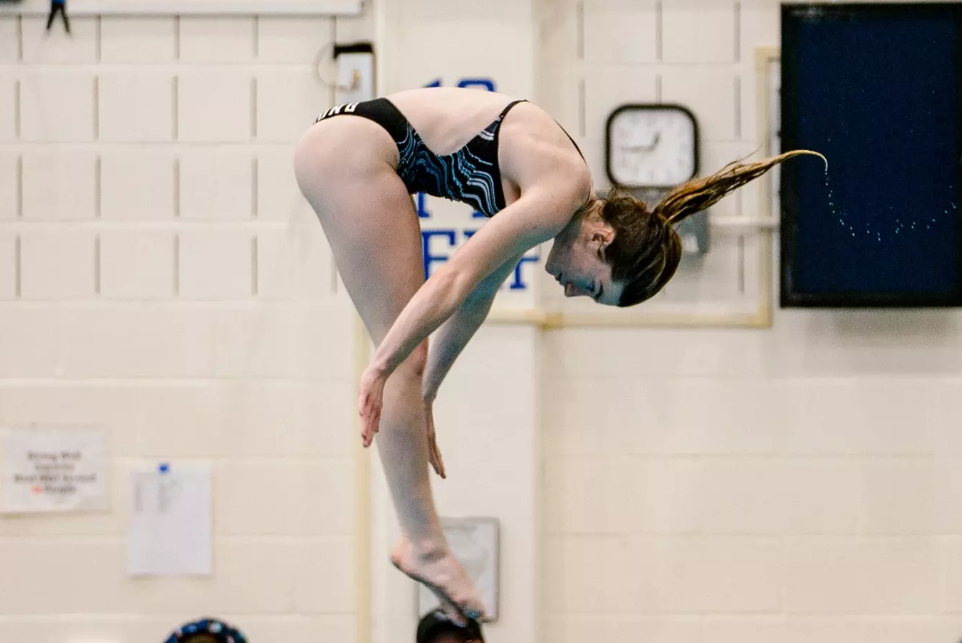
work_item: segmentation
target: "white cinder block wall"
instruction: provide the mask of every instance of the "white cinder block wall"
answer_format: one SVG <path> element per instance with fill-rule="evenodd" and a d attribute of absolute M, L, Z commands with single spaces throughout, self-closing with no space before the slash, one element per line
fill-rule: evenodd
<path fill-rule="evenodd" d="M 544 355 L 545 542 L 543 550 L 544 638 L 545 642 L 644 641 L 655 643 L 956 643 L 962 637 L 962 319 L 957 312 L 777 311 L 771 330 L 654 329 L 564 330 L 547 334 Z M 539 24 L 543 45 L 540 97 L 581 138 L 599 184 L 603 184 L 603 121 L 609 111 L 624 101 L 682 101 L 694 110 L 702 126 L 704 173 L 760 146 L 755 119 L 754 51 L 779 44 L 779 3 L 773 1 L 587 0 L 542 2 Z M 752 214 L 748 193 L 715 209 L 728 214 Z M 579 84 L 584 92 L 584 110 L 579 112 Z"/>
<path fill-rule="evenodd" d="M 0 17 L 0 424 L 100 425 L 110 430 L 111 510 L 103 514 L 0 518 L 0 642 L 59 643 L 69 640 L 156 642 L 187 619 L 211 614 L 235 621 L 256 641 L 354 641 L 356 634 L 353 308 L 334 283 L 330 254 L 318 223 L 297 190 L 292 171 L 292 146 L 314 116 L 334 102 L 332 89 L 314 78 L 314 57 L 334 40 L 373 39 L 374 21 L 370 8 L 361 18 L 255 17 L 74 17 L 72 39 L 58 26 L 46 36 L 42 17 Z M 160 462 L 210 461 L 214 467 L 214 578 L 129 580 L 125 575 L 126 472 Z"/>

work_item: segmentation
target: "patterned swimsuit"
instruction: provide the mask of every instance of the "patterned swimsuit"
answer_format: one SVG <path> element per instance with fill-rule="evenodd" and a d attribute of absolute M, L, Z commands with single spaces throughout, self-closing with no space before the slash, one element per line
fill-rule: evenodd
<path fill-rule="evenodd" d="M 426 146 L 417 132 L 399 110 L 387 98 L 378 98 L 367 101 L 337 105 L 321 114 L 315 121 L 346 114 L 366 117 L 382 126 L 393 137 L 399 152 L 398 174 L 411 194 L 422 193 L 468 204 L 487 217 L 491 217 L 506 206 L 498 160 L 498 135 L 502 120 L 513 106 L 524 101 L 519 100 L 509 103 L 494 121 L 457 151 L 447 155 L 437 155 Z"/>

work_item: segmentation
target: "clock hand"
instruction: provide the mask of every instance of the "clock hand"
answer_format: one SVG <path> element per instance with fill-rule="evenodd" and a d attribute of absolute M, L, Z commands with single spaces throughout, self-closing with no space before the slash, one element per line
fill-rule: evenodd
<path fill-rule="evenodd" d="M 656 134 L 652 143 L 646 145 L 624 146 L 626 145 L 619 146 L 623 150 L 632 151 L 636 151 L 640 150 L 649 151 L 653 150 L 657 146 L 660 139 L 660 132 Z"/>

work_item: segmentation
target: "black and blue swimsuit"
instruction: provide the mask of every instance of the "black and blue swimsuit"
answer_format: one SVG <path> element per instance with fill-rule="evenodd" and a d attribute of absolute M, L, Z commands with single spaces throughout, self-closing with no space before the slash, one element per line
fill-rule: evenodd
<path fill-rule="evenodd" d="M 457 151 L 447 155 L 437 155 L 428 148 L 403 114 L 386 97 L 335 106 L 321 114 L 314 122 L 334 116 L 347 114 L 365 117 L 381 125 L 393 137 L 399 152 L 398 174 L 411 194 L 422 193 L 468 204 L 487 217 L 491 217 L 506 206 L 498 160 L 498 136 L 501 122 L 511 108 L 524 100 L 517 100 L 508 104 L 494 121 Z"/>

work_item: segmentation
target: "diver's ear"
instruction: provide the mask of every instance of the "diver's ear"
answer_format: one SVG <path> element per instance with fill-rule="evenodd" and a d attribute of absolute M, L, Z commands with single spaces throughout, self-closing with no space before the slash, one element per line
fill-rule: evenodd
<path fill-rule="evenodd" d="M 597 244 L 599 254 L 603 257 L 606 250 L 614 240 L 615 236 L 615 232 L 613 229 L 605 227 L 594 231 L 591 237 L 592 242 Z"/>

